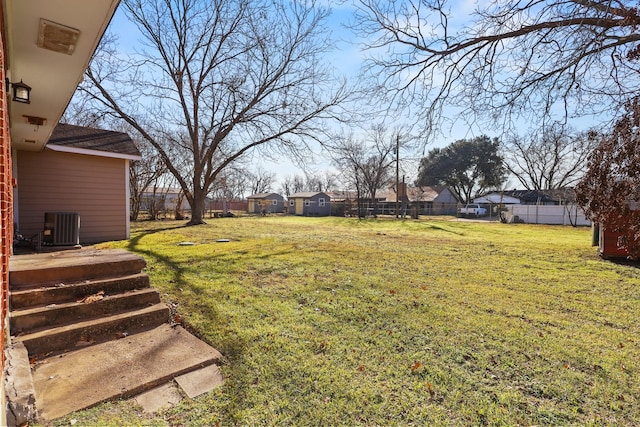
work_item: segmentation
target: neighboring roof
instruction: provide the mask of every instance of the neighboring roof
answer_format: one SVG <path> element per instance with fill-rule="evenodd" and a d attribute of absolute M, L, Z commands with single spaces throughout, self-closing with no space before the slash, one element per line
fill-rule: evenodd
<path fill-rule="evenodd" d="M 562 188 L 564 189 L 546 190 L 518 190 L 504 191 L 503 194 L 509 196 L 517 198 L 526 203 L 552 203 L 561 202 L 565 203 L 567 202 L 571 203 L 575 202 L 575 191 L 571 188 Z"/>
<path fill-rule="evenodd" d="M 407 187 L 407 197 L 409 201 L 414 202 L 418 201 L 427 202 L 431 202 L 438 198 L 443 191 L 447 190 L 447 186 L 421 186 L 417 187 Z M 395 188 L 390 188 L 388 189 L 378 190 L 376 194 L 376 199 L 394 203 L 396 199 L 396 193 Z"/>
<path fill-rule="evenodd" d="M 410 201 L 424 201 L 431 202 L 437 199 L 444 191 L 448 190 L 447 186 L 421 186 L 417 187 L 407 187 L 407 194 Z"/>
<path fill-rule="evenodd" d="M 264 199 L 275 196 L 278 197 L 283 197 L 277 193 L 258 193 L 247 197 L 249 198 L 247 199 Z"/>
<path fill-rule="evenodd" d="M 328 194 L 327 194 L 323 192 L 298 192 L 300 193 L 295 193 L 288 196 L 289 199 L 294 198 L 311 198 L 317 195 L 326 195 L 328 198 Z"/>
<path fill-rule="evenodd" d="M 513 197 L 504 194 L 498 193 L 491 193 L 484 196 L 472 199 L 474 203 L 480 203 L 485 204 L 487 203 L 492 204 L 521 204 L 521 199 Z"/>
<path fill-rule="evenodd" d="M 49 140 L 48 147 L 56 151 L 77 152 L 98 155 L 96 152 L 113 154 L 111 157 L 120 157 L 134 159 L 139 159 L 141 155 L 130 136 L 126 133 L 85 127 L 66 124 L 61 123 L 56 126 Z"/>
<path fill-rule="evenodd" d="M 357 199 L 357 192 L 355 191 L 337 191 L 333 192 L 327 192 L 326 194 L 330 197 L 331 201 L 338 202 L 342 202 L 348 200 L 353 200 Z"/>
<path fill-rule="evenodd" d="M 396 193 L 395 188 L 387 188 L 383 189 L 380 189 L 376 190 L 375 198 L 377 201 L 384 202 L 395 202 L 396 198 Z"/>

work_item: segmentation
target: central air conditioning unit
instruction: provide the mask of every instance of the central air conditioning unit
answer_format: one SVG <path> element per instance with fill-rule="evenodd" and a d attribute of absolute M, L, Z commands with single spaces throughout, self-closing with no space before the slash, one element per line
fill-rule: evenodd
<path fill-rule="evenodd" d="M 77 213 L 61 212 L 45 212 L 43 239 L 43 243 L 47 245 L 61 246 L 68 245 L 79 245 L 80 221 L 80 215 Z"/>

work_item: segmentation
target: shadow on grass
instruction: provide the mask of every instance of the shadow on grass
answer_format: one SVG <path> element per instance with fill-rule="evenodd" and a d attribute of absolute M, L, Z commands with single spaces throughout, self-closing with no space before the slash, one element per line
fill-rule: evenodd
<path fill-rule="evenodd" d="M 177 226 L 173 226 L 144 231 L 130 239 L 127 249 L 133 252 L 147 256 L 154 259 L 157 262 L 164 265 L 173 271 L 174 275 L 172 283 L 176 284 L 180 287 L 186 286 L 186 282 L 184 280 L 184 269 L 180 264 L 172 261 L 170 257 L 165 256 L 158 252 L 151 250 L 146 250 L 138 248 L 138 246 L 142 238 L 155 234 L 171 230 L 175 230 L 188 227 L 185 225 L 181 225 Z"/>
<path fill-rule="evenodd" d="M 635 260 L 623 258 L 603 258 L 603 260 L 610 262 L 617 265 L 639 269 L 640 269 L 640 260 Z"/>
<path fill-rule="evenodd" d="M 242 366 L 246 351 L 247 345 L 243 338 L 238 335 L 237 331 L 228 330 L 227 322 L 221 318 L 219 311 L 215 308 L 215 300 L 212 305 L 208 303 L 198 304 L 197 311 L 211 323 L 225 330 L 223 337 L 220 342 L 213 342 L 207 335 L 206 330 L 201 330 L 183 318 L 179 321 L 185 329 L 198 338 L 219 350 L 225 357 L 225 361 L 234 366 Z M 174 289 L 189 289 L 198 299 L 203 294 L 202 289 L 187 282 L 185 278 L 185 273 L 189 267 L 175 261 L 170 257 L 163 254 L 159 251 L 140 248 L 140 241 L 145 237 L 158 233 L 190 227 L 186 225 L 178 225 L 143 231 L 130 239 L 127 248 L 131 251 L 144 256 L 166 267 L 173 274 L 171 279 Z M 243 399 L 242 395 L 236 395 L 240 390 L 234 389 L 235 399 Z"/>

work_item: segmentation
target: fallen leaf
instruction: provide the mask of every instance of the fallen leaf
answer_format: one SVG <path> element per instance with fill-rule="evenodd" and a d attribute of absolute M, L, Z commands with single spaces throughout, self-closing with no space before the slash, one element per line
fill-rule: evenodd
<path fill-rule="evenodd" d="M 411 369 L 412 373 L 414 373 L 419 369 L 422 367 L 422 363 L 420 361 L 416 361 L 411 365 Z"/>
<path fill-rule="evenodd" d="M 90 295 L 78 301 L 87 304 L 95 302 L 100 300 L 104 298 L 104 292 L 103 290 L 96 293 L 97 294 Z"/>
<path fill-rule="evenodd" d="M 433 399 L 435 396 L 435 392 L 432 387 L 432 384 L 429 382 L 427 382 L 426 385 L 428 391 L 431 399 Z"/>

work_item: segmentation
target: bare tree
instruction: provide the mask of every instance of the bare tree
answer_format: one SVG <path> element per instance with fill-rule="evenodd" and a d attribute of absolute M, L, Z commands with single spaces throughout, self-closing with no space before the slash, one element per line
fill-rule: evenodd
<path fill-rule="evenodd" d="M 249 173 L 245 168 L 234 165 L 231 165 L 218 175 L 211 188 L 210 195 L 216 200 L 238 200 L 243 198 L 250 190 L 251 184 L 249 180 Z"/>
<path fill-rule="evenodd" d="M 555 123 L 549 127 L 543 129 L 542 133 L 533 132 L 526 136 L 515 135 L 509 138 L 503 143 L 502 150 L 506 168 L 526 189 L 535 190 L 545 190 L 556 189 L 573 186 L 580 180 L 586 170 L 588 154 L 596 147 L 596 131 L 576 133 L 559 123 Z"/>
<path fill-rule="evenodd" d="M 275 182 L 276 174 L 272 172 L 267 171 L 260 167 L 258 167 L 255 171 L 251 172 L 247 172 L 247 178 L 251 184 L 251 194 L 265 193 L 270 191 Z"/>
<path fill-rule="evenodd" d="M 306 187 L 305 180 L 303 176 L 296 174 L 287 176 L 283 179 L 280 190 L 286 197 L 299 192 L 305 191 Z"/>
<path fill-rule="evenodd" d="M 307 191 L 326 192 L 331 191 L 335 188 L 337 181 L 336 175 L 331 172 L 326 171 L 323 173 L 307 173 L 304 186 Z"/>
<path fill-rule="evenodd" d="M 144 193 L 152 186 L 157 187 L 159 181 L 163 175 L 167 173 L 167 169 L 161 157 L 147 144 L 139 140 L 135 143 L 141 154 L 141 160 L 131 161 L 129 169 L 130 205 L 130 216 L 132 220 L 138 220 Z"/>
<path fill-rule="evenodd" d="M 292 182 L 293 178 L 292 176 L 287 176 L 285 177 L 284 177 L 279 188 L 279 192 L 283 194 L 285 197 L 289 197 L 292 194 L 296 192 L 292 190 L 293 184 Z"/>
<path fill-rule="evenodd" d="M 523 117 L 547 120 L 554 115 L 563 116 L 605 113 L 607 117 L 629 97 L 639 92 L 638 63 L 630 60 L 638 51 L 640 16 L 637 3 L 620 0 L 526 0 L 477 2 L 473 12 L 468 2 L 441 0 L 359 0 L 356 20 L 358 33 L 367 37 L 370 54 L 368 71 L 388 93 L 397 99 L 417 105 L 427 126 L 432 129 L 445 119 L 442 114 L 443 106 L 456 104 L 462 111 L 456 117 L 472 121 L 478 117 L 484 117 L 497 124 L 509 125 Z"/>
<path fill-rule="evenodd" d="M 137 130 L 158 152 L 184 192 L 193 212 L 189 225 L 202 223 L 206 197 L 217 177 L 232 163 L 255 150 L 283 153 L 304 150 L 308 141 L 324 141 L 327 120 L 340 118 L 339 106 L 349 96 L 344 84 L 336 86 L 336 80 L 321 58 L 332 45 L 323 26 L 331 11 L 314 1 L 300 2 L 261 0 L 252 1 L 200 0 L 124 0 L 120 3 L 130 20 L 136 24 L 143 38 L 144 48 L 128 58 L 116 55 L 112 49 L 102 49 L 89 65 L 81 91 L 92 99 L 94 107 L 124 120 Z"/>
<path fill-rule="evenodd" d="M 335 164 L 342 171 L 342 175 L 347 184 L 356 190 L 358 201 L 358 216 L 364 218 L 363 201 L 368 198 L 372 203 L 373 213 L 377 215 L 376 196 L 377 190 L 392 183 L 392 167 L 395 163 L 395 152 L 400 131 L 388 131 L 383 125 L 376 125 L 371 128 L 361 141 L 351 136 L 338 139 L 336 143 L 329 149 Z"/>
<path fill-rule="evenodd" d="M 587 172 L 576 188 L 577 201 L 593 221 L 600 224 L 607 230 L 620 233 L 619 246 L 626 248 L 631 257 L 636 259 L 640 258 L 640 163 L 640 99 L 637 97 L 627 103 L 626 113 L 616 123 L 611 133 L 601 138 L 597 147 L 590 155 Z"/>

